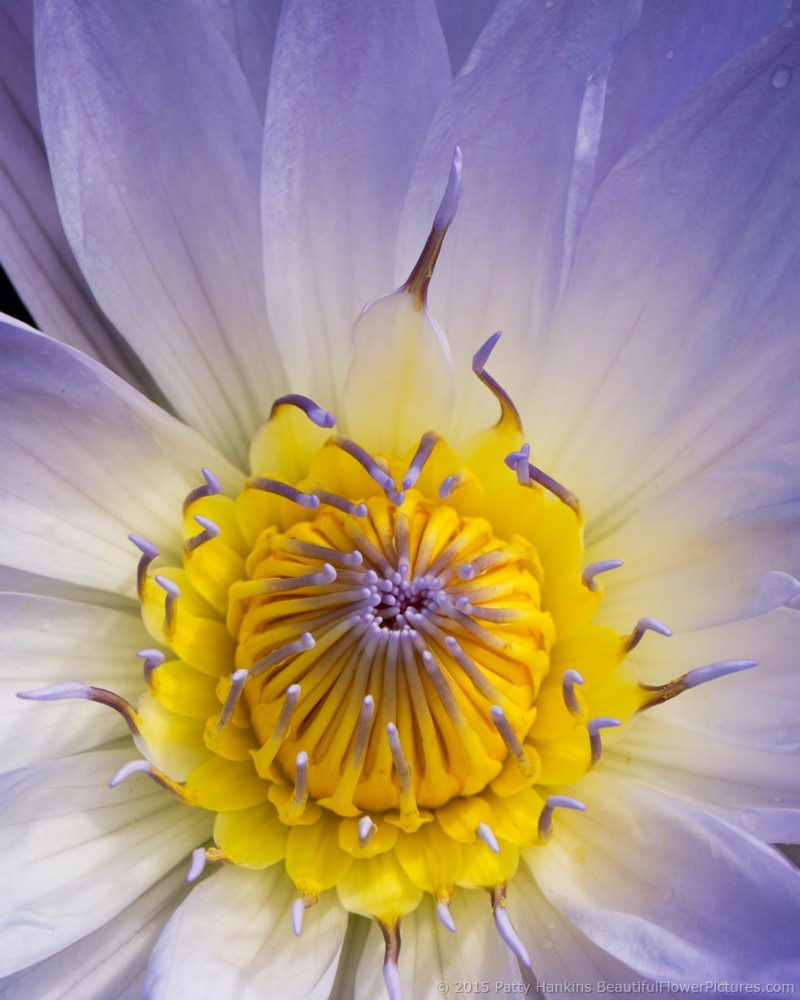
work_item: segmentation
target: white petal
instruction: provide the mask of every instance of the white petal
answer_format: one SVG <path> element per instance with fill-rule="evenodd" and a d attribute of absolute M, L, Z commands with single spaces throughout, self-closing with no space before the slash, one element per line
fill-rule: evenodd
<path fill-rule="evenodd" d="M 0 770 L 6 771 L 84 750 L 128 732 L 119 715 L 102 705 L 72 700 L 48 702 L 23 701 L 15 697 L 18 692 L 75 680 L 111 690 L 134 703 L 143 686 L 141 664 L 134 653 L 152 644 L 136 610 L 130 613 L 44 597 L 0 593 Z"/>
<path fill-rule="evenodd" d="M 8 566 L 94 588 L 132 593 L 138 555 L 127 537 L 130 532 L 148 539 L 168 554 L 180 544 L 181 504 L 188 491 L 202 482 L 201 466 L 210 467 L 230 489 L 238 487 L 242 478 L 216 450 L 193 431 L 164 413 L 106 370 L 74 350 L 11 322 L 0 323 L 0 382 L 0 449 L 3 455 L 0 476 L 0 560 Z"/>
<path fill-rule="evenodd" d="M 710 735 L 671 725 L 657 708 L 637 718 L 621 743 L 608 748 L 603 757 L 603 771 L 614 772 L 623 781 L 632 781 L 691 803 L 744 829 L 768 843 L 800 842 L 800 767 L 796 756 L 769 753 L 720 741 Z"/>
<path fill-rule="evenodd" d="M 348 918 L 332 893 L 324 894 L 315 906 L 305 913 L 301 937 L 295 937 L 290 920 L 290 906 L 297 893 L 280 864 L 262 871 L 225 867 L 195 887 L 186 902 L 174 914 L 158 942 L 148 967 L 145 990 L 148 1000 L 170 1000 L 181 993 L 199 1000 L 217 1000 L 221 997 L 235 997 L 239 1000 L 260 1000 L 268 995 L 293 1000 L 322 1000 L 329 996 Z"/>
<path fill-rule="evenodd" d="M 0 243 L 3 265 L 39 327 L 47 333 L 85 351 L 134 384 L 141 377 L 150 382 L 125 343 L 102 315 L 77 265 L 61 225 L 41 133 L 34 72 L 32 3 L 4 0 L 0 5 L 0 133 L 4 137 L 0 154 Z"/>
<path fill-rule="evenodd" d="M 335 6 L 302 0 L 285 9 L 277 39 L 268 100 L 264 154 L 263 209 L 265 277 L 270 320 L 280 337 L 280 348 L 291 383 L 296 389 L 318 395 L 325 406 L 335 409 L 351 355 L 350 327 L 366 302 L 396 287 L 391 268 L 396 226 L 413 167 L 435 107 L 451 77 L 447 53 L 433 4 L 420 0 L 399 5 L 377 5 L 367 0 L 348 0 Z M 439 179 L 443 186 L 449 169 L 449 159 Z"/>
<path fill-rule="evenodd" d="M 688 484 L 712 467 L 744 466 L 767 450 L 796 440 L 796 390 L 800 360 L 795 320 L 800 304 L 796 274 L 800 251 L 800 203 L 793 197 L 800 140 L 795 126 L 800 107 L 800 88 L 796 79 L 785 87 L 779 69 L 800 59 L 800 30 L 780 27 L 764 42 L 735 59 L 696 92 L 690 102 L 619 164 L 598 191 L 582 233 L 575 264 L 545 355 L 532 358 L 527 411 L 540 463 L 579 495 L 594 524 L 595 537 L 607 534 L 676 485 Z M 750 511 L 762 507 L 764 523 L 776 527 L 783 511 L 770 512 L 770 483 L 767 477 L 752 491 Z"/>
<path fill-rule="evenodd" d="M 576 817 L 564 810 L 549 844 L 527 856 L 532 872 L 547 899 L 601 948 L 647 977 L 682 982 L 800 983 L 800 964 L 796 944 L 796 929 L 800 913 L 800 873 L 775 850 L 719 820 L 692 807 L 597 772 L 586 776 L 573 789 L 587 805 L 587 811 Z"/>
<path fill-rule="evenodd" d="M 0 566 L 0 592 L 46 596 L 87 604 L 115 608 L 129 611 L 138 606 L 132 598 L 110 592 L 84 587 L 5 566 Z"/>
<path fill-rule="evenodd" d="M 401 946 L 398 964 L 403 997 L 412 999 L 434 993 L 456 995 L 459 991 L 458 984 L 480 981 L 499 982 L 508 988 L 504 991 L 497 989 L 498 994 L 524 991 L 517 961 L 495 930 L 489 896 L 486 892 L 456 889 L 450 911 L 457 928 L 454 933 L 446 929 L 435 916 L 433 900 L 426 895 L 418 908 L 401 920 Z M 359 964 L 355 996 L 382 996 L 384 945 L 382 936 L 376 925 L 372 928 Z M 444 983 L 448 990 L 437 986 Z"/>
<path fill-rule="evenodd" d="M 533 972 L 542 989 L 548 996 L 565 995 L 569 997 L 580 995 L 570 984 L 622 983 L 643 983 L 643 977 L 601 949 L 582 933 L 545 899 L 527 867 L 526 857 L 535 855 L 538 849 L 523 853 L 521 863 L 509 886 L 508 910 L 530 952 Z"/>
<path fill-rule="evenodd" d="M 653 0 L 645 0 L 641 17 L 634 30 L 616 54 L 610 75 L 598 164 L 598 179 L 602 179 L 623 155 L 689 97 L 692 92 L 732 57 L 755 42 L 786 18 L 789 6 L 785 0 L 767 0 L 754 4 L 747 0 L 674 0 L 668 4 Z"/>
<path fill-rule="evenodd" d="M 125 749 L 88 754 L 15 772 L 0 777 L 4 806 L 1 819 L 0 847 L 6 860 L 5 890 L 0 897 L 0 916 L 4 945 L 0 962 L 0 974 L 8 974 L 52 955 L 112 919 L 210 835 L 210 814 L 175 803 L 168 794 L 143 776 L 135 776 L 114 790 L 107 788 L 108 778 L 133 755 Z"/>
<path fill-rule="evenodd" d="M 63 223 L 72 248 L 102 308 L 140 355 L 179 414 L 233 457 L 243 458 L 250 438 L 284 384 L 266 323 L 260 260 L 259 189 L 262 125 L 245 77 L 219 32 L 188 0 L 171 2 L 168 15 L 159 0 L 143 0 L 111 10 L 102 0 L 69 6 L 38 0 L 36 25 L 37 65 L 42 123 Z"/>
<path fill-rule="evenodd" d="M 609 55 L 635 19 L 636 5 L 623 0 L 547 4 L 500 2 L 441 105 L 427 138 L 404 207 L 398 244 L 396 284 L 406 276 L 427 234 L 456 143 L 464 154 L 464 196 L 431 286 L 430 306 L 452 343 L 457 372 L 468 375 L 470 356 L 495 330 L 504 331 L 503 347 L 492 357 L 493 373 L 509 390 L 525 391 L 528 367 L 540 354 L 539 342 L 552 315 L 562 279 L 562 270 L 592 173 L 602 117 L 602 96 Z M 486 392 L 476 396 L 485 402 L 482 412 L 491 418 L 497 405 Z M 472 393 L 461 402 L 467 418 L 476 421 Z"/>
<path fill-rule="evenodd" d="M 136 1000 L 140 997 L 144 970 L 152 948 L 170 915 L 186 896 L 185 865 L 179 865 L 110 921 L 59 953 L 22 971 L 0 983 L 0 994 L 8 1000 L 84 1000 L 89 996 L 113 1000 Z"/>

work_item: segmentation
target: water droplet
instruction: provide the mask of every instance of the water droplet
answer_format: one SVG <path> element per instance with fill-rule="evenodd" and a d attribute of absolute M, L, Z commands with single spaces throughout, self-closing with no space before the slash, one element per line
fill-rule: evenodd
<path fill-rule="evenodd" d="M 783 27 L 789 29 L 794 28 L 796 25 L 794 18 L 790 17 L 781 23 Z"/>
<path fill-rule="evenodd" d="M 666 60 L 670 60 L 674 59 L 675 54 L 674 50 L 670 49 L 668 50 L 667 50 L 664 57 Z"/>
<path fill-rule="evenodd" d="M 773 804 L 778 804 L 783 802 L 783 796 L 779 795 L 775 795 L 777 796 L 773 796 L 771 800 Z"/>
<path fill-rule="evenodd" d="M 785 64 L 781 64 L 775 69 L 771 80 L 772 86 L 776 89 L 783 89 L 787 87 L 791 81 L 792 77 L 792 69 Z"/>
<path fill-rule="evenodd" d="M 545 0 L 545 8 L 547 9 L 551 9 L 555 4 L 556 0 Z"/>

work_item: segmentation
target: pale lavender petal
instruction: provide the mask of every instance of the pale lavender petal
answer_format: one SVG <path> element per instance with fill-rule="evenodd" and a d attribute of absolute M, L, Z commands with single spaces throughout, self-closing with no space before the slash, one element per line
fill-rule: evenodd
<path fill-rule="evenodd" d="M 7 321 L 0 324 L 0 454 L 0 562 L 16 569 L 93 588 L 133 594 L 138 553 L 127 537 L 131 533 L 149 539 L 168 556 L 180 550 L 181 506 L 187 492 L 202 482 L 201 467 L 211 468 L 231 490 L 237 490 L 243 477 L 197 433 L 172 418 L 91 359 L 20 324 Z"/>
<path fill-rule="evenodd" d="M 55 988 L 59 1000 L 84 1000 L 88 997 L 101 997 L 116 1000 L 140 1000 L 146 962 L 159 934 L 174 909 L 182 902 L 188 891 L 184 881 L 185 865 L 180 864 L 116 916 L 66 949 L 0 982 L 0 992 L 5 1000 L 27 1000 L 52 997 Z"/>
<path fill-rule="evenodd" d="M 178 413 L 233 457 L 244 458 L 249 439 L 284 384 L 266 321 L 260 260 L 259 183 L 262 125 L 244 75 L 218 30 L 187 0 L 175 0 L 167 9 L 157 0 L 113 7 L 97 0 L 69 6 L 42 0 L 37 5 L 37 64 L 42 122 L 62 219 L 72 248 L 101 306 L 146 363 Z"/>
<path fill-rule="evenodd" d="M 110 791 L 107 778 L 130 756 L 129 750 L 105 750 L 12 772 L 0 778 L 4 807 L 0 821 L 0 841 L 4 854 L 14 853 L 15 862 L 5 873 L 0 905 L 0 924 L 4 945 L 0 959 L 0 974 L 7 975 L 52 955 L 90 933 L 121 912 L 210 835 L 211 818 L 206 811 L 184 807 L 142 775 Z"/>
<path fill-rule="evenodd" d="M 610 56 L 634 22 L 638 5 L 627 2 L 521 3 L 507 0 L 498 4 L 462 72 L 453 82 L 428 135 L 405 205 L 398 245 L 396 279 L 408 272 L 426 236 L 455 145 L 462 146 L 464 159 L 464 195 L 430 290 L 431 308 L 451 340 L 457 370 L 469 371 L 469 357 L 494 330 L 503 330 L 503 347 L 492 360 L 496 378 L 516 389 L 529 364 L 536 363 L 561 285 L 563 271 L 589 191 L 602 118 L 602 100 Z M 493 414 L 493 401 L 489 400 L 482 413 Z M 472 399 L 464 401 L 475 420 Z"/>
<path fill-rule="evenodd" d="M 800 443 L 764 448 L 741 459 L 735 450 L 720 462 L 658 496 L 657 484 L 633 502 L 639 509 L 620 521 L 613 510 L 590 523 L 588 561 L 612 554 L 623 561 L 623 568 L 605 581 L 607 585 L 604 609 L 607 622 L 625 628 L 644 613 L 661 618 L 676 631 L 701 628 L 763 613 L 796 598 L 800 587 L 794 580 L 800 570 L 800 533 L 796 532 L 800 508 L 797 484 L 800 473 Z M 790 423 L 793 398 L 774 401 L 785 408 L 784 433 L 793 434 Z M 681 463 L 690 456 L 678 455 L 675 464 Z M 754 434 L 762 435 L 762 428 L 753 428 Z M 763 435 L 776 432 L 764 427 Z"/>
<path fill-rule="evenodd" d="M 0 133 L 4 137 L 0 150 L 0 259 L 39 328 L 97 358 L 134 385 L 151 385 L 151 380 L 124 341 L 103 316 L 83 278 L 65 236 L 58 213 L 39 121 L 33 51 L 33 0 L 1 0 L 0 5 Z"/>
<path fill-rule="evenodd" d="M 618 166 L 598 191 L 582 234 L 574 268 L 546 353 L 533 359 L 527 412 L 540 464 L 577 492 L 590 516 L 594 541 L 608 536 L 658 496 L 716 466 L 731 468 L 753 460 L 748 509 L 762 508 L 764 523 L 776 527 L 784 515 L 779 506 L 770 515 L 770 478 L 757 478 L 755 456 L 796 440 L 796 392 L 800 354 L 796 328 L 800 291 L 796 278 L 800 254 L 800 201 L 795 197 L 800 139 L 796 124 L 800 108 L 800 87 L 790 68 L 800 61 L 800 29 L 779 27 L 767 40 L 740 56 L 699 89 L 687 105 Z M 745 505 L 742 496 L 733 499 L 734 509 Z"/>
<path fill-rule="evenodd" d="M 622 782 L 634 782 L 691 803 L 701 809 L 713 813 L 769 843 L 800 842 L 800 769 L 796 755 L 772 753 L 724 742 L 705 732 L 694 731 L 672 724 L 659 712 L 649 712 L 636 720 L 622 743 L 609 747 L 603 758 L 604 771 L 615 773 Z M 713 690 L 709 690 L 706 713 L 714 713 Z"/>
<path fill-rule="evenodd" d="M 369 0 L 350 0 L 333 6 L 299 0 L 285 9 L 276 44 L 268 101 L 264 152 L 263 207 L 265 278 L 270 321 L 280 336 L 280 351 L 293 387 L 320 397 L 326 406 L 335 409 L 351 356 L 351 326 L 366 301 L 393 289 L 392 256 L 399 213 L 417 155 L 437 104 L 451 78 L 447 51 L 432 1 L 419 0 L 401 5 L 377 5 Z M 439 197 L 447 179 L 453 148 L 440 178 Z"/>
<path fill-rule="evenodd" d="M 800 914 L 800 873 L 778 852 L 745 833 L 689 805 L 597 772 L 583 778 L 578 787 L 588 810 L 582 814 L 563 813 L 557 835 L 544 848 L 527 853 L 528 864 L 546 898 L 598 946 L 645 977 L 687 983 L 728 981 L 747 984 L 800 983 L 800 960 L 796 945 L 796 929 Z"/>
<path fill-rule="evenodd" d="M 183 992 L 199 1000 L 217 1000 L 221 997 L 235 997 L 239 1000 L 260 1000 L 267 995 L 295 1000 L 326 1000 L 329 995 L 345 933 L 347 915 L 332 893 L 323 894 L 318 903 L 305 913 L 301 937 L 294 936 L 290 916 L 292 903 L 299 895 L 279 864 L 262 871 L 224 867 L 196 887 L 168 923 L 153 952 L 146 975 L 145 994 L 150 1000 L 169 1000 Z"/>
<path fill-rule="evenodd" d="M 530 950 L 533 970 L 541 992 L 548 996 L 575 996 L 578 992 L 572 984 L 591 984 L 600 983 L 619 984 L 620 992 L 626 992 L 623 987 L 635 983 L 644 985 L 644 978 L 597 946 L 546 900 L 530 873 L 527 859 L 534 859 L 538 849 L 523 853 L 520 865 L 510 885 L 508 897 L 508 910 Z"/>
<path fill-rule="evenodd" d="M 195 0 L 207 13 L 220 31 L 240 64 L 262 117 L 265 110 L 272 55 L 283 0 Z"/>
<path fill-rule="evenodd" d="M 461 70 L 472 48 L 492 13 L 498 4 L 498 0 L 472 0 L 468 3 L 458 0 L 436 0 L 436 7 L 447 45 L 454 76 Z"/>
<path fill-rule="evenodd" d="M 619 159 L 647 133 L 687 100 L 692 93 L 727 61 L 760 39 L 788 16 L 792 0 L 701 0 L 673 0 L 669 4 L 659 0 L 645 0 L 642 15 L 634 30 L 615 55 L 609 79 L 604 121 L 597 168 L 597 181 L 602 180 Z"/>

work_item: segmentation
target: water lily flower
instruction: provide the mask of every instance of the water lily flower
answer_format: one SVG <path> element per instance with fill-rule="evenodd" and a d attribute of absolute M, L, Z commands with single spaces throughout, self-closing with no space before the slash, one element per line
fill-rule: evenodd
<path fill-rule="evenodd" d="M 0 220 L 5 264 L 42 332 L 5 317 L 0 342 L 2 709 L 2 996 L 317 998 L 483 993 L 786 989 L 800 985 L 800 872 L 771 844 L 800 842 L 798 497 L 798 142 L 800 31 L 784 0 L 510 0 L 374 3 L 364 0 L 2 1 Z"/>

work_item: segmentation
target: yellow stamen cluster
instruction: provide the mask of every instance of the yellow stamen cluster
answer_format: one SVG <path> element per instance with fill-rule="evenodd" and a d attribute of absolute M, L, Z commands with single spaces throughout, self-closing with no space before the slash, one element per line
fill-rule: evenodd
<path fill-rule="evenodd" d="M 253 474 L 236 500 L 204 487 L 186 498 L 183 567 L 161 568 L 143 558 L 139 588 L 147 625 L 175 657 L 154 668 L 136 714 L 143 744 L 158 777 L 186 802 L 218 813 L 208 858 L 259 868 L 281 862 L 307 904 L 334 885 L 348 910 L 374 915 L 389 929 L 427 893 L 446 906 L 455 885 L 504 891 L 522 848 L 542 841 L 550 833 L 552 810 L 545 800 L 597 763 L 600 736 L 592 721 L 625 723 L 646 699 L 625 659 L 626 638 L 591 623 L 602 594 L 582 581 L 581 521 L 577 512 L 535 484 L 521 484 L 502 459 L 521 442 L 507 420 L 456 452 L 431 434 L 405 455 L 368 455 L 287 404 L 276 408 L 252 448 Z"/>

